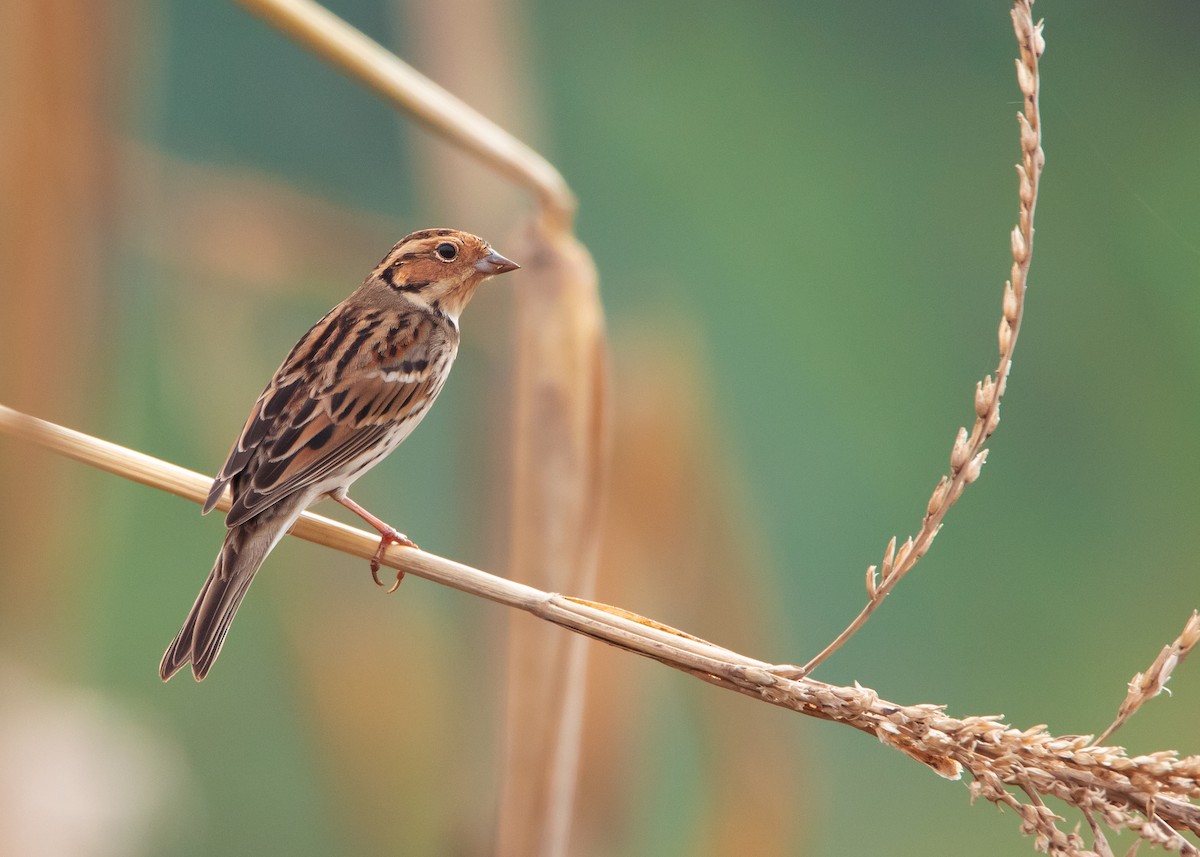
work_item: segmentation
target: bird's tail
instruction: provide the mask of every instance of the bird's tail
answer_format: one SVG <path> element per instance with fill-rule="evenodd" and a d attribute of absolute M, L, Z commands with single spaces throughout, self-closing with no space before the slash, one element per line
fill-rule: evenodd
<path fill-rule="evenodd" d="M 190 662 L 196 680 L 203 680 L 219 653 L 231 623 L 256 573 L 271 550 L 294 520 L 292 516 L 272 514 L 276 509 L 268 509 L 246 522 L 228 530 L 223 545 L 214 565 L 182 627 L 166 651 L 160 664 L 160 676 L 164 682 Z"/>

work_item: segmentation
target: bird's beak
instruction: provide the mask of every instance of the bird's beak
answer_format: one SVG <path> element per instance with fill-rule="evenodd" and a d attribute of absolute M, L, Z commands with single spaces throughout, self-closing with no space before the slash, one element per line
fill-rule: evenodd
<path fill-rule="evenodd" d="M 520 265 L 514 262 L 494 251 L 493 250 L 490 254 L 476 262 L 474 267 L 480 272 L 486 275 L 496 275 L 520 268 Z"/>

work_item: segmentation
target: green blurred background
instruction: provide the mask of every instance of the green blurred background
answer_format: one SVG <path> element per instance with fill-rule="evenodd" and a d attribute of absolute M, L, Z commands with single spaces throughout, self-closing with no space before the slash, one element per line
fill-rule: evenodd
<path fill-rule="evenodd" d="M 1005 3 L 544 2 L 337 0 L 331 8 L 539 147 L 562 171 L 580 199 L 578 233 L 596 257 L 613 346 L 616 462 L 599 596 L 766 660 L 801 663 L 834 636 L 862 605 L 864 567 L 916 527 L 960 425 L 972 419 L 972 384 L 995 367 L 995 329 L 1016 209 L 1016 49 Z M 513 247 L 530 202 L 231 3 L 7 0 L 1 12 L 0 402 L 211 474 L 285 350 L 408 230 L 452 224 Z M 212 562 L 223 528 L 190 504 L 0 439 L 0 854 L 490 854 L 500 784 L 505 610 L 415 579 L 385 599 L 357 561 L 304 543 L 284 543 L 270 558 L 209 681 L 159 683 L 154 668 Z M 1026 317 L 1000 425 L 983 478 L 966 493 L 928 557 L 819 678 L 866 685 L 898 703 L 945 702 L 953 715 L 1001 713 L 1021 728 L 1045 722 L 1056 733 L 1098 732 L 1112 719 L 1129 678 L 1175 636 L 1200 598 L 1196 551 L 1200 465 L 1193 438 L 1200 415 L 1200 6 L 1184 0 L 1146 5 L 1043 1 L 1034 12 L 1047 18 L 1042 104 L 1047 158 Z M 859 733 L 752 703 L 596 644 L 581 799 L 573 854 L 1031 854 L 1015 820 Z M 491 285 L 466 314 L 461 361 L 437 408 L 404 447 L 360 483 L 357 498 L 438 554 L 504 572 L 511 302 L 520 277 Z M 1200 667 L 1192 663 L 1116 737 L 1133 751 L 1200 751 Z"/>

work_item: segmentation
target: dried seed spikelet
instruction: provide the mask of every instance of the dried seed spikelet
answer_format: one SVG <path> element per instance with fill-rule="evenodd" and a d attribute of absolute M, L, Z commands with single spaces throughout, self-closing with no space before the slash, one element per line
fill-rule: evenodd
<path fill-rule="evenodd" d="M 934 490 L 934 498 L 937 502 L 937 507 L 930 511 L 946 510 L 959 498 L 954 496 L 954 480 L 947 477 L 943 477 L 937 480 L 937 486 Z M 941 529 L 941 524 L 937 526 Z"/>
<path fill-rule="evenodd" d="M 994 384 L 990 375 L 981 382 L 977 382 L 975 398 L 975 409 L 977 417 L 983 418 L 991 410 L 992 399 L 992 393 Z"/>
<path fill-rule="evenodd" d="M 884 554 L 882 562 L 882 579 L 886 582 L 892 575 L 894 568 L 894 563 L 896 552 L 896 545 L 897 539 L 894 535 L 889 541 Z"/>
<path fill-rule="evenodd" d="M 942 476 L 934 490 L 927 504 L 926 519 L 934 516 L 942 507 L 944 503 L 947 487 L 951 482 L 946 476 Z"/>
<path fill-rule="evenodd" d="M 1013 329 L 1007 318 L 1002 317 L 999 324 L 998 335 L 998 339 L 999 349 L 1002 354 L 1007 354 L 1011 351 Z"/>
<path fill-rule="evenodd" d="M 1012 254 L 1015 261 L 1024 264 L 1028 259 L 1028 246 L 1023 235 L 1018 227 L 1014 227 L 1011 237 Z"/>
<path fill-rule="evenodd" d="M 945 779 L 953 781 L 957 781 L 961 779 L 963 770 L 961 764 L 953 759 L 945 757 L 931 757 L 924 760 L 935 772 Z"/>
<path fill-rule="evenodd" d="M 1021 59 L 1017 59 L 1016 64 L 1017 78 L 1019 87 L 1024 95 L 1028 97 L 1033 95 L 1036 91 L 1036 80 L 1033 72 Z"/>
<path fill-rule="evenodd" d="M 1014 7 L 1010 12 L 1010 14 L 1013 24 L 1015 36 L 1022 54 L 1025 50 L 1029 42 L 1028 34 L 1029 28 L 1029 22 L 1026 17 L 1021 14 L 1018 8 Z"/>
<path fill-rule="evenodd" d="M 1016 322 L 1019 309 L 1017 298 L 1014 290 L 1011 281 L 1006 281 L 1004 289 L 1003 304 L 1002 303 L 1004 317 L 1012 324 Z"/>
<path fill-rule="evenodd" d="M 1181 649 L 1181 658 L 1189 652 L 1200 640 L 1200 612 L 1194 610 L 1182 632 L 1177 642 Z"/>
<path fill-rule="evenodd" d="M 965 427 L 960 427 L 951 454 L 951 467 L 952 473 L 955 473 L 965 465 L 969 457 L 968 438 L 968 434 Z"/>
<path fill-rule="evenodd" d="M 982 467 L 987 460 L 988 450 L 984 449 L 973 457 L 964 472 L 964 482 L 968 484 L 973 483 L 979 477 Z"/>
<path fill-rule="evenodd" d="M 994 408 L 987 418 L 985 424 L 985 436 L 989 436 L 993 434 L 998 426 L 1000 419 L 1000 403 L 998 397 Z"/>
<path fill-rule="evenodd" d="M 1023 206 L 1027 208 L 1032 204 L 1033 198 L 1033 187 L 1028 172 L 1022 164 L 1018 164 L 1016 167 L 1019 177 L 1019 198 Z"/>
<path fill-rule="evenodd" d="M 936 515 L 941 505 L 943 490 L 940 481 L 938 486 L 936 486 L 927 503 L 927 509 L 922 524 L 925 525 L 932 518 Z"/>
<path fill-rule="evenodd" d="M 1019 113 L 1018 120 L 1020 127 L 1020 140 L 1022 148 L 1025 152 L 1031 152 L 1035 151 L 1038 145 L 1038 133 L 1032 126 L 1026 116 Z M 1019 167 L 1019 169 L 1023 171 L 1023 167 Z"/>
<path fill-rule="evenodd" d="M 874 600 L 877 592 L 877 565 L 869 565 L 866 571 L 866 591 L 870 600 Z"/>
<path fill-rule="evenodd" d="M 1043 34 L 1044 19 L 1036 24 L 1034 32 L 1034 49 L 1036 57 L 1041 57 L 1045 50 L 1046 46 Z"/>

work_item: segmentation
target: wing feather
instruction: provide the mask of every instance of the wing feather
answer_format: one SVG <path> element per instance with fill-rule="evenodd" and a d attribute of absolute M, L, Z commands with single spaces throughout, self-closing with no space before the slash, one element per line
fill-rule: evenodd
<path fill-rule="evenodd" d="M 457 330 L 437 324 L 437 318 L 419 310 L 407 310 L 403 319 L 377 311 L 361 312 L 344 303 L 325 317 L 298 342 L 255 405 L 220 474 L 215 479 L 205 506 L 206 513 L 214 506 L 227 485 L 232 485 L 234 501 L 225 521 L 228 527 L 236 526 L 293 493 L 344 474 L 356 477 L 360 461 L 370 461 L 374 450 L 389 443 L 392 431 L 398 432 L 396 443 L 414 427 L 439 391 L 457 347 Z"/>

